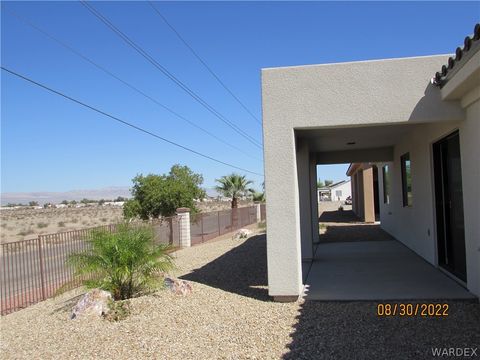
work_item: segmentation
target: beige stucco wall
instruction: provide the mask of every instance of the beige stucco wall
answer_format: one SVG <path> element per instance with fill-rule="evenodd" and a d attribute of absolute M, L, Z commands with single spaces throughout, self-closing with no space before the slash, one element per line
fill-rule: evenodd
<path fill-rule="evenodd" d="M 465 114 L 458 101 L 446 102 L 441 100 L 440 92 L 429 84 L 429 80 L 447 60 L 447 56 L 424 57 L 270 69 L 262 69 L 262 99 L 264 146 L 265 185 L 267 204 L 267 222 L 268 229 L 267 246 L 269 293 L 273 296 L 286 296 L 299 295 L 302 289 L 301 257 L 301 224 L 306 227 L 308 222 L 300 217 L 300 198 L 307 198 L 298 186 L 307 183 L 308 171 L 303 175 L 298 175 L 299 165 L 303 169 L 307 157 L 304 149 L 297 154 L 295 143 L 295 129 L 383 124 L 447 122 L 464 120 Z M 432 259 L 432 247 L 429 243 L 412 241 L 411 246 L 428 259 Z M 422 172 L 417 167 L 430 165 L 423 155 L 412 158 L 413 174 Z M 414 234 L 413 239 L 424 238 L 425 227 L 415 220 L 419 225 Z M 401 216 L 405 219 L 415 219 L 414 215 L 402 210 Z M 413 183 L 415 191 L 420 192 L 424 185 Z M 402 230 L 391 222 L 390 228 L 398 233 Z M 429 146 L 418 144 L 423 149 Z M 297 163 L 298 154 L 302 159 Z M 422 206 L 432 206 L 431 202 Z M 398 152 L 403 151 L 400 145 Z M 310 218 L 314 217 L 310 210 Z"/>
<path fill-rule="evenodd" d="M 480 184 L 480 152 L 479 148 L 480 132 L 480 95 L 476 100 L 467 107 L 466 112 L 467 116 L 465 121 L 460 124 L 460 140 L 462 163 L 462 176 L 464 200 L 465 240 L 466 244 L 468 288 L 474 293 L 480 296 L 480 192 L 479 188 Z M 479 94 L 480 94 L 480 86 L 476 88 Z"/>
<path fill-rule="evenodd" d="M 480 153 L 478 149 L 478 143 L 480 136 L 480 99 L 467 108 L 465 120 L 456 122 L 420 125 L 401 138 L 394 149 L 394 161 L 389 163 L 378 163 L 379 172 L 380 206 L 380 213 L 381 225 L 384 229 L 428 261 L 434 265 L 438 265 L 436 238 L 432 157 L 432 143 L 459 129 L 461 153 L 464 202 L 465 240 L 467 263 L 467 287 L 472 293 L 480 295 L 480 199 L 479 191 L 480 177 Z M 406 152 L 410 152 L 412 180 L 413 207 L 403 207 L 402 200 L 400 158 Z M 391 187 L 390 204 L 385 204 L 383 197 L 383 178 L 381 168 L 386 164 L 390 166 L 390 181 Z"/>

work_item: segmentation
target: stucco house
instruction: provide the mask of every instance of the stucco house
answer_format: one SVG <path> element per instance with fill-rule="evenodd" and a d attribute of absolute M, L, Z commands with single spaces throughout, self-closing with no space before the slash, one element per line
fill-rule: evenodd
<path fill-rule="evenodd" d="M 269 294 L 279 301 L 295 300 L 302 292 L 309 261 L 322 263 L 322 258 L 315 255 L 315 245 L 319 240 L 317 193 L 317 164 L 351 163 L 352 195 L 356 211 L 360 213 L 366 202 L 374 201 L 374 195 L 365 193 L 365 184 L 373 181 L 375 170 L 378 183 L 378 210 L 382 229 L 434 267 L 476 296 L 480 296 L 480 147 L 480 25 L 476 24 L 473 36 L 467 36 L 454 55 L 437 55 L 417 57 L 262 69 L 262 96 L 267 224 L 268 229 L 267 244 Z"/>
<path fill-rule="evenodd" d="M 338 182 L 337 182 L 327 186 L 322 187 L 317 190 L 318 196 L 318 201 L 345 201 L 351 194 L 351 180 L 343 180 Z"/>

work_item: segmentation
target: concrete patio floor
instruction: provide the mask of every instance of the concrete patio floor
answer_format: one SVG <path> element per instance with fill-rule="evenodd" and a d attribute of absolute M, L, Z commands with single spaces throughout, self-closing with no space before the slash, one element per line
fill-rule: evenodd
<path fill-rule="evenodd" d="M 398 241 L 391 239 L 378 241 L 328 242 L 317 245 L 314 259 L 310 266 L 304 263 L 305 272 L 309 268 L 305 284 L 305 292 L 307 300 L 340 301 L 369 300 L 402 300 L 443 299 L 447 300 L 460 299 L 478 299 L 441 271 L 430 264 Z"/>

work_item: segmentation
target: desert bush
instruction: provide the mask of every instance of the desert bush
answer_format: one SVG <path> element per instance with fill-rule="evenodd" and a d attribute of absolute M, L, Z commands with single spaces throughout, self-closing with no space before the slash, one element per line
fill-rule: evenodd
<path fill-rule="evenodd" d="M 37 222 L 37 227 L 39 228 L 43 228 L 48 227 L 49 224 L 48 223 L 40 222 L 38 224 Z"/>
<path fill-rule="evenodd" d="M 29 235 L 34 233 L 35 232 L 31 229 L 28 229 L 20 231 L 17 235 L 24 236 Z"/>
<path fill-rule="evenodd" d="M 70 255 L 67 261 L 74 269 L 76 279 L 80 279 L 87 288 L 99 288 L 111 292 L 114 300 L 125 300 L 163 284 L 162 273 L 171 270 L 174 266 L 172 257 L 166 252 L 171 248 L 166 244 L 155 245 L 153 241 L 154 237 L 153 228 L 146 226 L 142 226 L 123 223 L 118 226 L 115 234 L 102 229 L 92 230 L 90 239 L 88 241 L 91 249 L 87 252 L 77 253 Z M 86 276 L 89 280 L 84 280 Z"/>
<path fill-rule="evenodd" d="M 258 229 L 262 230 L 266 230 L 266 221 L 262 221 L 258 223 L 258 226 L 257 224 Z"/>
<path fill-rule="evenodd" d="M 65 227 L 65 222 L 61 221 L 60 222 L 59 221 L 57 225 L 59 226 L 57 227 Z"/>

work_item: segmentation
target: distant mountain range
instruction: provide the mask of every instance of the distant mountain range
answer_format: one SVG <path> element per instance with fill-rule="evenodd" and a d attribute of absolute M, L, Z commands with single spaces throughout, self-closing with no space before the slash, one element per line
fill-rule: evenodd
<path fill-rule="evenodd" d="M 129 187 L 115 186 L 110 187 L 98 189 L 74 190 L 63 192 L 34 192 L 2 193 L 0 197 L 2 207 L 3 206 L 9 203 L 22 204 L 27 204 L 31 201 L 35 201 L 42 205 L 46 203 L 53 203 L 55 204 L 60 203 L 64 200 L 70 201 L 74 200 L 79 201 L 85 198 L 93 200 L 99 200 L 101 199 L 112 200 L 120 196 L 122 197 L 131 198 Z M 213 188 L 207 188 L 206 192 L 208 196 L 216 197 L 218 194 Z"/>
<path fill-rule="evenodd" d="M 59 203 L 65 200 L 70 201 L 74 200 L 78 201 L 85 198 L 95 200 L 105 199 L 112 200 L 120 196 L 123 197 L 131 197 L 129 187 L 109 187 L 100 189 L 74 190 L 63 192 L 34 192 L 2 193 L 0 197 L 1 202 L 1 206 L 11 203 L 19 204 L 17 203 L 27 204 L 31 201 L 35 201 L 42 205 L 46 203 Z"/>

